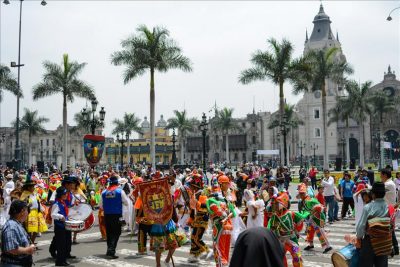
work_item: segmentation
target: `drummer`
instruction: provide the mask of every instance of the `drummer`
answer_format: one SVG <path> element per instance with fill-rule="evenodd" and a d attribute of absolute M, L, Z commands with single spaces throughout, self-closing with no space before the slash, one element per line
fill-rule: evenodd
<path fill-rule="evenodd" d="M 78 203 L 86 203 L 87 199 L 86 195 L 84 193 L 81 188 L 82 183 L 83 184 L 80 180 L 80 178 L 76 178 L 78 179 L 75 179 L 73 184 L 72 187 L 73 188 L 72 191 L 74 198 L 76 199 Z M 77 239 L 77 232 L 74 232 L 73 235 L 72 244 L 79 244 L 76 239 Z"/>
<path fill-rule="evenodd" d="M 70 264 L 66 261 L 67 257 L 67 251 L 68 243 L 70 243 L 70 235 L 67 234 L 68 231 L 65 230 L 65 225 L 64 223 L 68 218 L 67 214 L 69 209 L 67 203 L 68 191 L 63 185 L 56 190 L 56 198 L 51 211 L 51 216 L 54 221 L 54 239 L 57 252 L 55 266 L 67 266 Z"/>

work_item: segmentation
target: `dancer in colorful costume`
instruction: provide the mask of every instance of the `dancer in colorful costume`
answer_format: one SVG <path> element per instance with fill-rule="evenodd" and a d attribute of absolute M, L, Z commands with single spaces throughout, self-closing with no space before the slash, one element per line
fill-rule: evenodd
<path fill-rule="evenodd" d="M 23 191 L 21 195 L 20 200 L 28 203 L 29 213 L 25 224 L 25 228 L 30 236 L 32 243 L 34 243 L 38 233 L 46 232 L 48 229 L 43 215 L 44 209 L 41 205 L 39 197 L 35 191 L 35 187 L 36 183 L 31 179 L 31 173 L 29 173 L 25 182 L 24 183 L 23 188 L 22 186 Z"/>
<path fill-rule="evenodd" d="M 221 192 L 214 193 L 207 201 L 207 207 L 210 217 L 212 221 L 213 233 L 212 235 L 213 239 L 213 248 L 215 261 L 217 267 L 227 266 L 229 261 L 230 242 L 231 236 L 231 232 L 233 229 L 231 218 L 236 216 L 235 208 L 233 204 L 227 199 L 225 195 L 228 191 L 230 184 L 229 177 L 222 175 L 218 178 L 218 182 L 221 188 Z"/>
<path fill-rule="evenodd" d="M 204 193 L 202 189 L 204 185 L 201 174 L 193 174 L 189 181 L 190 187 L 193 193 L 193 197 L 190 201 L 190 205 L 191 209 L 190 213 L 190 217 L 188 221 L 188 225 L 192 227 L 191 238 L 191 245 L 189 262 L 194 263 L 199 262 L 199 257 L 203 254 L 208 254 L 209 249 L 202 239 L 205 232 L 208 226 L 208 222 L 209 216 L 206 203 L 208 198 Z"/>
<path fill-rule="evenodd" d="M 298 186 L 299 196 L 302 201 L 303 212 L 309 215 L 307 231 L 307 236 L 306 241 L 310 244 L 303 250 L 310 250 L 314 248 L 313 240 L 314 238 L 314 234 L 316 233 L 319 240 L 323 249 L 324 249 L 323 253 L 325 254 L 329 252 L 332 248 L 328 240 L 327 235 L 324 229 L 325 221 L 326 221 L 325 208 L 316 198 L 311 198 L 307 193 L 307 186 L 303 183 Z"/>
<path fill-rule="evenodd" d="M 285 252 L 289 252 L 292 257 L 292 263 L 294 267 L 299 267 L 303 266 L 303 262 L 300 249 L 298 242 L 298 233 L 302 228 L 304 219 L 309 215 L 306 213 L 302 214 L 298 212 L 295 212 L 288 210 L 289 202 L 289 195 L 285 192 L 280 192 L 277 196 L 273 196 L 271 200 L 272 212 L 272 216 L 269 218 L 268 227 L 271 230 L 276 234 L 284 247 Z M 287 261 L 285 255 L 284 262 L 285 266 L 287 266 Z"/>

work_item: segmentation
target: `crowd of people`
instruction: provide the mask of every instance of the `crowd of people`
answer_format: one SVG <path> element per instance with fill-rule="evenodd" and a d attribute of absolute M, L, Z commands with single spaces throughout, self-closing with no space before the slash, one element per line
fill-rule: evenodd
<path fill-rule="evenodd" d="M 333 252 L 325 228 L 326 224 L 333 224 L 337 221 L 355 218 L 355 236 L 346 236 L 346 240 L 356 247 L 353 266 L 387 266 L 388 257 L 400 254 L 395 232 L 395 218 L 400 199 L 400 172 L 396 173 L 394 181 L 390 169 L 380 169 L 380 182 L 376 182 L 372 171 L 361 169 L 353 176 L 346 170 L 338 180 L 328 170 L 324 170 L 321 178 L 316 168 L 300 169 L 296 193 L 290 194 L 289 186 L 293 178 L 289 168 L 280 167 L 275 171 L 253 163 L 247 163 L 235 170 L 211 166 L 207 175 L 202 169 L 194 167 L 184 169 L 154 170 L 145 165 L 138 166 L 120 171 L 113 170 L 111 166 L 102 171 L 69 168 L 63 172 L 56 170 L 47 174 L 41 174 L 34 167 L 24 172 L 4 168 L 1 172 L 0 211 L 2 266 L 31 266 L 37 238 L 51 226 L 54 230 L 54 236 L 49 249 L 50 254 L 55 260 L 56 266 L 69 266 L 68 260 L 76 257 L 71 254 L 72 244 L 79 244 L 79 231 L 71 230 L 67 223 L 72 212 L 77 206 L 89 204 L 92 210 L 98 210 L 99 231 L 103 240 L 107 242 L 106 256 L 110 259 L 117 259 L 116 250 L 121 231 L 126 230 L 137 236 L 138 256 L 149 255 L 148 244 L 155 257 L 156 267 L 161 267 L 162 252 L 167 252 L 163 264 L 169 267 L 173 259 L 173 254 L 178 247 L 190 242 L 189 263 L 196 263 L 203 259 L 214 259 L 217 266 L 236 266 L 246 258 L 257 266 L 287 266 L 286 253 L 290 253 L 293 266 L 303 266 L 302 251 L 314 250 L 314 238 L 316 234 L 324 254 Z M 171 219 L 165 224 L 157 223 L 145 213 L 140 187 L 143 183 L 167 178 L 172 205 Z M 280 249 L 255 248 L 257 242 L 251 245 L 254 250 L 250 253 L 248 241 L 256 233 L 260 239 L 260 245 L 265 242 Z M 213 247 L 209 248 L 202 238 L 209 227 L 212 231 Z M 302 249 L 299 244 L 299 237 L 304 234 L 307 246 Z M 265 255 L 252 256 L 258 250 L 264 251 Z M 298 208 L 295 212 L 290 206 L 297 202 Z M 339 201 L 343 202 L 339 218 Z M 233 256 L 229 251 L 234 247 Z"/>

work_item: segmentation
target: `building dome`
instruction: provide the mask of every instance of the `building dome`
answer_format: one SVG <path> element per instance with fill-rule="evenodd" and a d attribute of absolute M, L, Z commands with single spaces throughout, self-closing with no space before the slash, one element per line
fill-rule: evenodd
<path fill-rule="evenodd" d="M 167 123 L 164 119 L 162 114 L 160 117 L 160 119 L 157 123 L 157 127 L 161 127 L 165 128 L 167 125 Z"/>
<path fill-rule="evenodd" d="M 320 6 L 319 12 L 314 18 L 314 22 L 313 20 L 314 24 L 316 21 L 322 20 L 326 20 L 330 21 L 330 20 L 329 16 L 324 12 L 324 10 L 322 3 Z"/>
<path fill-rule="evenodd" d="M 150 128 L 150 124 L 148 120 L 147 121 L 147 116 L 145 116 L 143 122 L 141 124 L 141 128 L 143 129 Z"/>

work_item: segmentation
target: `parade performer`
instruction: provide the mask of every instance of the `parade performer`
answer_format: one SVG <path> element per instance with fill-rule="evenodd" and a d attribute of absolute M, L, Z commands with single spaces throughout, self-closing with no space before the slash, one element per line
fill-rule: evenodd
<path fill-rule="evenodd" d="M 185 184 L 180 186 L 178 190 L 176 190 L 173 196 L 174 198 L 174 205 L 178 211 L 177 213 L 178 215 L 178 223 L 180 228 L 185 232 L 187 239 L 191 238 L 190 237 L 190 230 L 188 225 L 187 224 L 188 221 L 190 216 L 190 200 L 192 197 L 193 193 L 189 186 L 188 187 L 188 183 Z M 185 179 L 190 180 L 190 176 Z"/>
<path fill-rule="evenodd" d="M 96 192 L 94 197 L 96 204 L 100 204 L 101 200 L 101 194 L 105 188 L 107 182 L 108 176 L 107 174 L 103 174 L 99 180 L 97 186 L 98 184 L 98 189 Z M 99 224 L 99 228 L 101 235 L 101 239 L 104 241 L 108 240 L 107 239 L 106 229 L 104 217 L 104 211 L 103 207 L 99 206 L 98 216 Z"/>
<path fill-rule="evenodd" d="M 313 240 L 314 238 L 314 234 L 316 233 L 319 240 L 323 249 L 324 249 L 323 253 L 325 254 L 332 250 L 325 231 L 324 228 L 326 217 L 325 212 L 325 208 L 318 200 L 307 195 L 307 190 L 306 185 L 302 183 L 299 186 L 299 196 L 302 201 L 303 213 L 309 213 L 308 225 L 307 230 L 307 236 L 306 241 L 310 244 L 304 249 L 305 251 L 310 250 L 314 248 Z"/>
<path fill-rule="evenodd" d="M 109 186 L 102 192 L 102 196 L 100 204 L 104 211 L 104 216 L 106 228 L 107 240 L 107 250 L 106 255 L 110 259 L 115 259 L 119 257 L 115 255 L 118 241 L 121 234 L 121 222 L 122 218 L 123 206 L 127 206 L 129 201 L 125 193 L 118 185 L 118 177 L 112 175 L 109 180 Z"/>
<path fill-rule="evenodd" d="M 284 248 L 285 252 L 289 252 L 292 257 L 292 263 L 294 267 L 299 267 L 303 266 L 303 262 L 300 249 L 298 242 L 298 232 L 302 230 L 304 220 L 308 214 L 306 213 L 302 214 L 298 212 L 295 212 L 288 210 L 289 202 L 289 195 L 285 192 L 281 192 L 276 196 L 272 197 L 271 201 L 272 205 L 272 215 L 268 223 L 268 229 L 272 230 L 278 237 Z M 287 261 L 285 255 L 284 262 L 285 266 L 287 266 Z"/>
<path fill-rule="evenodd" d="M 229 256 L 231 233 L 233 229 L 232 225 L 231 218 L 236 216 L 235 208 L 233 204 L 225 197 L 224 193 L 226 194 L 229 187 L 230 182 L 228 176 L 222 175 L 218 178 L 218 182 L 221 187 L 221 192 L 214 193 L 207 201 L 207 209 L 210 215 L 212 221 L 213 233 L 212 235 L 213 239 L 213 249 L 215 261 L 217 267 L 227 266 L 229 261 Z"/>
<path fill-rule="evenodd" d="M 209 216 L 206 203 L 207 201 L 207 195 L 204 194 L 202 189 L 204 185 L 202 175 L 198 174 L 194 174 L 189 181 L 190 187 L 194 194 L 190 204 L 191 211 L 190 212 L 190 218 L 187 224 L 192 227 L 191 238 L 191 245 L 189 262 L 194 263 L 198 262 L 201 255 L 208 255 L 209 249 L 202 239 L 205 232 L 208 226 L 208 222 Z"/>
<path fill-rule="evenodd" d="M 29 211 L 28 217 L 25 223 L 25 228 L 34 244 L 36 237 L 38 233 L 46 232 L 48 229 L 43 214 L 44 210 L 41 205 L 39 196 L 35 193 L 35 187 L 36 183 L 31 180 L 31 174 L 28 174 L 25 182 L 22 188 L 23 191 L 20 200 L 28 203 Z"/>
<path fill-rule="evenodd" d="M 56 258 L 56 266 L 68 266 L 69 264 L 67 261 L 68 254 L 67 249 L 71 240 L 71 235 L 66 233 L 69 232 L 65 230 L 65 226 L 64 222 L 68 219 L 68 213 L 69 209 L 67 201 L 68 190 L 63 186 L 56 189 L 55 196 L 55 201 L 52 207 L 51 216 L 54 221 L 54 238 L 53 238 L 57 252 L 56 256 L 52 256 Z"/>
<path fill-rule="evenodd" d="M 147 240 L 151 230 L 153 222 L 144 216 L 142 199 L 140 195 L 140 193 L 137 186 L 143 182 L 143 178 L 139 177 L 137 177 L 134 182 L 134 184 L 136 188 L 133 193 L 134 196 L 136 200 L 135 203 L 134 207 L 135 211 L 136 222 L 138 225 L 138 255 L 147 255 Z"/>

